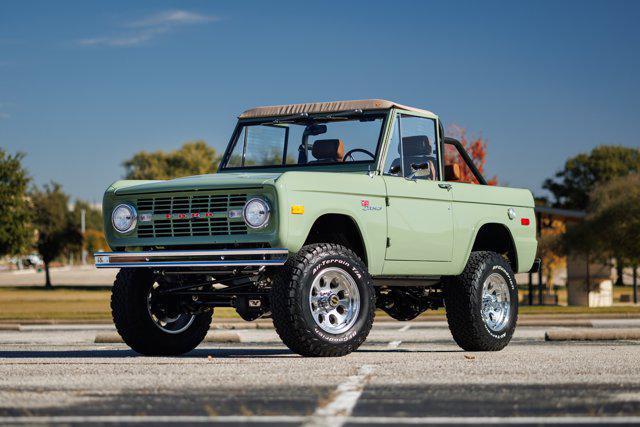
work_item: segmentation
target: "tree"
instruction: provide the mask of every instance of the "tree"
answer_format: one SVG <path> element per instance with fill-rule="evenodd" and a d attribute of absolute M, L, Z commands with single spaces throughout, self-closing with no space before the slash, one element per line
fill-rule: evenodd
<path fill-rule="evenodd" d="M 31 212 L 28 198 L 26 194 L 30 179 L 21 162 L 24 156 L 20 153 L 14 155 L 10 155 L 0 148 L 0 219 L 0 256 L 7 255 L 16 255 L 24 252 L 31 245 L 33 238 L 33 232 L 30 226 Z"/>
<path fill-rule="evenodd" d="M 34 225 L 38 233 L 36 245 L 38 251 L 42 257 L 45 266 L 46 284 L 47 289 L 51 287 L 49 268 L 50 263 L 68 250 L 79 247 L 82 243 L 82 236 L 76 222 L 68 207 L 69 203 L 69 196 L 63 192 L 61 186 L 56 183 L 52 183 L 41 190 L 36 188 L 30 193 L 35 212 Z"/>
<path fill-rule="evenodd" d="M 637 301 L 637 268 L 640 263 L 640 205 L 640 173 L 634 173 L 626 176 L 613 179 L 606 183 L 597 186 L 590 196 L 589 218 L 588 222 L 591 228 L 591 232 L 597 235 L 599 246 L 605 254 L 616 259 L 616 266 L 618 270 L 618 284 L 622 284 L 622 265 L 631 265 L 634 270 L 634 293 Z"/>
<path fill-rule="evenodd" d="M 102 209 L 82 200 L 76 200 L 71 214 L 75 225 L 78 229 L 82 230 L 81 224 L 83 210 L 85 213 L 85 228 L 83 236 L 83 243 L 81 249 L 83 249 L 89 257 L 95 252 L 103 249 L 107 247 L 103 230 L 103 222 Z"/>
<path fill-rule="evenodd" d="M 546 217 L 542 216 L 541 221 L 540 236 L 538 236 L 538 255 L 542 260 L 542 272 L 545 278 L 546 285 L 549 292 L 553 289 L 555 274 L 562 268 L 566 266 L 566 259 L 563 255 L 562 244 L 562 237 L 566 231 L 566 223 L 553 217 Z"/>
<path fill-rule="evenodd" d="M 595 147 L 590 153 L 583 153 L 569 159 L 565 163 L 564 168 L 556 173 L 554 178 L 546 179 L 542 187 L 549 191 L 555 199 L 553 205 L 560 208 L 584 210 L 589 206 L 589 195 L 597 185 L 607 182 L 614 178 L 624 176 L 630 173 L 640 173 L 640 149 L 620 146 L 602 146 Z"/>
<path fill-rule="evenodd" d="M 617 177 L 622 177 L 632 173 L 640 173 L 640 149 L 620 146 L 609 146 L 603 145 L 595 148 L 589 153 L 583 153 L 567 160 L 563 169 L 555 174 L 555 178 L 545 180 L 543 187 L 553 194 L 555 207 L 584 210 L 588 208 L 590 203 L 590 194 L 597 185 L 606 183 Z M 616 258 L 617 285 L 622 285 L 622 274 L 624 263 L 623 259 Z"/>
<path fill-rule="evenodd" d="M 203 141 L 187 142 L 179 149 L 167 152 L 161 150 L 153 152 L 142 151 L 135 154 L 132 158 L 127 160 L 123 163 L 126 179 L 170 179 L 183 176 L 211 173 L 216 171 L 220 160 L 214 148 L 210 147 Z"/>
<path fill-rule="evenodd" d="M 476 137 L 469 140 L 466 129 L 460 126 L 454 124 L 448 128 L 448 133 L 460 141 L 465 150 L 468 152 L 474 164 L 480 173 L 484 176 L 484 170 L 486 161 L 487 149 L 487 141 L 481 136 Z M 445 164 L 451 164 L 456 163 L 460 165 L 461 179 L 462 182 L 477 183 L 477 181 L 471 170 L 467 167 L 463 159 L 461 159 L 457 151 L 453 148 L 445 145 Z M 489 185 L 497 185 L 497 179 L 495 176 L 489 179 L 486 178 Z"/>
<path fill-rule="evenodd" d="M 107 246 L 103 231 L 91 229 L 87 229 L 84 236 L 84 242 L 85 248 L 90 255 L 98 251 L 103 251 Z"/>
<path fill-rule="evenodd" d="M 640 204 L 640 174 L 634 173 L 626 176 L 615 178 L 609 181 L 598 185 L 589 195 L 590 204 L 587 208 L 587 216 L 584 221 L 569 229 L 565 237 L 566 247 L 573 252 L 583 253 L 604 261 L 615 258 L 617 267 L 624 265 L 632 265 L 635 271 L 640 263 Z M 634 274 L 634 279 L 637 287 L 637 278 Z"/>
<path fill-rule="evenodd" d="M 82 210 L 85 210 L 85 226 L 87 230 L 94 230 L 103 231 L 103 222 L 102 209 L 91 204 L 83 200 L 76 200 L 72 212 L 73 217 L 78 227 L 80 227 L 81 221 Z"/>

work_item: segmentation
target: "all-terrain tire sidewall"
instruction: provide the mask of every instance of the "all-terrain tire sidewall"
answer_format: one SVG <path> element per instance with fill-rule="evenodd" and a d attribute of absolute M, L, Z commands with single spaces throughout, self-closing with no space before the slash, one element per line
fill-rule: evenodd
<path fill-rule="evenodd" d="M 466 267 L 462 274 L 448 280 L 445 291 L 445 302 L 447 318 L 452 335 L 457 344 L 462 348 L 469 351 L 498 351 L 505 347 L 511 340 L 517 323 L 518 311 L 518 299 L 517 284 L 509 263 L 497 253 L 485 251 L 479 251 L 471 253 Z M 482 317 L 482 294 L 484 281 L 493 273 L 499 274 L 504 278 L 509 290 L 510 304 L 510 313 L 508 322 L 503 329 L 497 332 L 490 329 Z"/>
<path fill-rule="evenodd" d="M 303 315 L 307 323 L 312 326 L 312 330 L 318 338 L 331 343 L 347 343 L 357 337 L 359 331 L 361 330 L 368 319 L 366 313 L 370 311 L 368 294 L 369 292 L 367 281 L 368 273 L 364 271 L 361 264 L 342 255 L 326 254 L 330 256 L 323 256 L 309 264 L 303 275 L 304 279 L 301 284 L 301 291 L 299 296 L 303 310 Z M 358 288 L 360 303 L 357 321 L 345 332 L 338 334 L 331 334 L 325 331 L 316 324 L 312 314 L 308 299 L 313 281 L 325 270 L 332 267 L 340 268 L 351 276 L 354 280 Z"/>
<path fill-rule="evenodd" d="M 499 332 L 493 332 L 483 320 L 482 324 L 485 333 L 494 339 L 500 341 L 507 341 L 504 345 L 508 344 L 514 331 L 517 322 L 518 300 L 517 287 L 513 273 L 507 263 L 500 257 L 503 262 L 494 264 L 489 263 L 485 266 L 484 273 L 481 277 L 475 291 L 479 293 L 478 298 L 482 302 L 482 290 L 484 282 L 491 274 L 496 273 L 501 275 L 505 280 L 509 289 L 510 305 L 510 315 L 508 324 Z M 481 313 L 479 318 L 482 318 Z"/>
<path fill-rule="evenodd" d="M 336 244 L 320 243 L 305 246 L 297 253 L 292 255 L 275 279 L 271 291 L 271 303 L 273 320 L 276 331 L 284 343 L 293 351 L 301 355 L 315 357 L 342 356 L 348 354 L 358 348 L 365 340 L 371 328 L 375 314 L 375 293 L 372 279 L 365 266 L 356 254 L 344 247 Z M 349 329 L 340 334 L 331 334 L 319 327 L 312 316 L 309 300 L 310 290 L 314 280 L 321 272 L 330 267 L 340 268 L 353 278 L 357 286 L 360 298 L 360 307 L 357 319 Z"/>

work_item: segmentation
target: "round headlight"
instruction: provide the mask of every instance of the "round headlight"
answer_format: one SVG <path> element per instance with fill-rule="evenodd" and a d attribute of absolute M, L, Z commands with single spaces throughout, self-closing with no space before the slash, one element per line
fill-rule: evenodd
<path fill-rule="evenodd" d="M 265 200 L 258 198 L 253 198 L 246 203 L 243 212 L 243 217 L 248 226 L 255 229 L 265 227 L 268 222 L 270 214 L 270 209 L 268 204 Z"/>
<path fill-rule="evenodd" d="M 125 204 L 121 204 L 116 206 L 112 213 L 112 225 L 117 231 L 121 233 L 125 233 L 130 231 L 136 226 L 137 220 L 137 215 L 136 211 L 132 206 Z"/>

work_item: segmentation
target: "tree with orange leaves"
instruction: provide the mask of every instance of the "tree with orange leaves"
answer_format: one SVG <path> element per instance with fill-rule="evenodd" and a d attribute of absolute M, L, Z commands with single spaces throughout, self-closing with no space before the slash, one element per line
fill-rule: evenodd
<path fill-rule="evenodd" d="M 468 138 L 466 129 L 460 126 L 454 124 L 449 127 L 448 132 L 451 136 L 459 140 L 464 148 L 469 154 L 479 172 L 484 175 L 484 167 L 486 162 L 487 148 L 487 141 L 481 136 L 472 138 Z M 445 164 L 452 164 L 456 163 L 460 165 L 461 177 L 460 181 L 470 183 L 478 183 L 472 172 L 460 156 L 455 148 L 445 144 Z M 497 185 L 497 177 L 495 176 L 490 179 L 485 178 L 489 185 Z"/>

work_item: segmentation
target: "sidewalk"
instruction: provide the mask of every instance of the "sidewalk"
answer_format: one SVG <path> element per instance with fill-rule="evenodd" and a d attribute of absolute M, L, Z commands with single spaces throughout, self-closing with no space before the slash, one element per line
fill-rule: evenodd
<path fill-rule="evenodd" d="M 111 286 L 118 271 L 114 269 L 97 269 L 92 265 L 84 266 L 58 267 L 50 269 L 51 280 L 54 286 Z M 6 271 L 0 272 L 0 287 L 44 286 L 45 282 L 45 276 L 44 269 L 39 272 L 33 269 Z"/>

